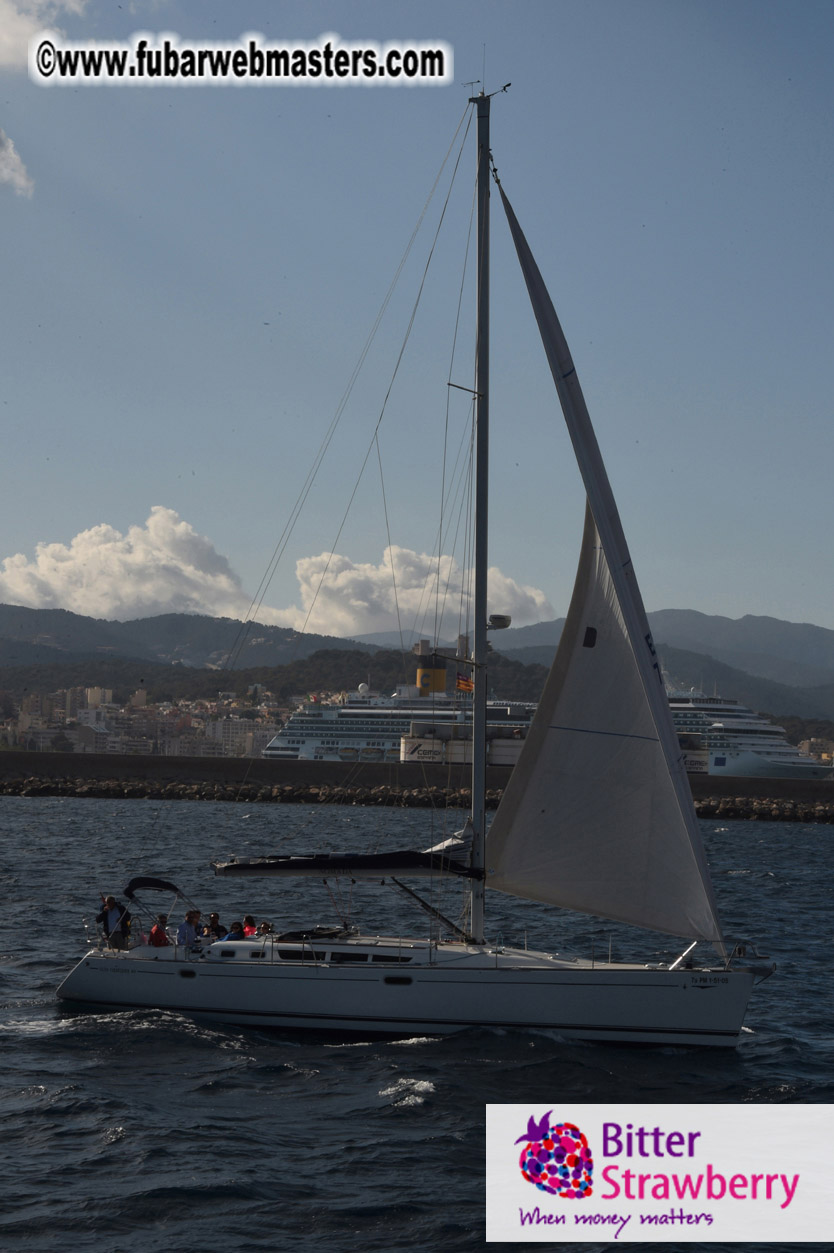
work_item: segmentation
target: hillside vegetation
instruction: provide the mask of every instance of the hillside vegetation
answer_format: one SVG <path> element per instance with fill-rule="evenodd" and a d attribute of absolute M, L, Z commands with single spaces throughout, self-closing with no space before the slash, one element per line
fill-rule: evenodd
<path fill-rule="evenodd" d="M 398 684 L 415 682 L 415 657 L 384 649 L 373 654 L 338 650 L 323 650 L 288 665 L 225 671 L 210 670 L 115 659 L 96 659 L 70 663 L 9 667 L 0 670 L 0 688 L 18 703 L 30 692 L 46 693 L 73 687 L 101 687 L 113 690 L 114 701 L 122 705 L 139 688 L 145 689 L 152 704 L 202 699 L 215 700 L 219 691 L 233 692 L 243 698 L 254 684 L 267 689 L 280 700 L 288 700 L 292 695 L 326 691 L 335 693 L 354 690 L 366 682 L 373 691 L 392 693 Z M 547 671 L 542 666 L 523 666 L 494 653 L 489 664 L 491 695 L 513 701 L 538 701 Z"/>

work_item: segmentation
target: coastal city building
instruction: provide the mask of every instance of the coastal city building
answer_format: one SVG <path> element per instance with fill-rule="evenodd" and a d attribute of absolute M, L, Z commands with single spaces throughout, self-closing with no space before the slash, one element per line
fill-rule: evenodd
<path fill-rule="evenodd" d="M 215 698 L 149 703 L 147 690 L 139 688 L 120 705 L 111 689 L 79 687 L 47 693 L 27 693 L 17 708 L 6 693 L 0 693 L 0 750 L 160 756 L 363 762 L 373 761 L 454 763 L 470 760 L 469 695 L 436 690 L 427 700 L 418 685 L 403 685 L 390 697 L 371 692 L 364 683 L 356 692 L 298 694 L 282 705 L 264 688 L 252 689 L 245 698 L 232 691 L 217 691 Z M 670 706 L 689 773 L 746 777 L 827 778 L 833 770 L 834 742 L 817 737 L 791 746 L 783 729 L 737 702 L 690 691 L 669 693 Z M 489 764 L 513 766 L 519 755 L 535 706 L 527 703 L 490 701 L 488 707 L 487 752 Z"/>
<path fill-rule="evenodd" d="M 150 705 L 144 688 L 133 693 L 123 706 L 113 700 L 113 691 L 100 688 L 76 688 L 47 694 L 27 694 L 17 710 L 7 698 L 4 702 L 0 724 L 0 749 L 25 749 L 29 751 L 212 757 L 260 757 L 269 741 L 275 737 L 288 710 L 280 710 L 268 692 L 259 691 L 257 705 L 230 692 L 219 693 L 214 701 L 196 700 Z"/>

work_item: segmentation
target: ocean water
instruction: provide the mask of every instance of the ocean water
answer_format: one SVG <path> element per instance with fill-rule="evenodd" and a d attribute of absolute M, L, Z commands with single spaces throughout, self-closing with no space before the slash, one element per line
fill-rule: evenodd
<path fill-rule="evenodd" d="M 53 994 L 59 981 L 85 949 L 84 917 L 92 921 L 102 891 L 118 893 L 135 873 L 169 877 L 206 911 L 217 907 L 226 923 L 248 911 L 283 928 L 350 915 L 375 927 L 426 934 L 426 915 L 408 913 L 395 892 L 367 886 L 336 899 L 311 881 L 215 880 L 208 864 L 213 857 L 348 847 L 424 846 L 455 826 L 451 814 L 432 819 L 425 811 L 141 801 L 0 798 L 0 881 L 3 886 L 0 1005 L 0 1249 L 33 1251 L 110 1249 L 111 1253 L 234 1253 L 242 1249 L 310 1251 L 476 1250 L 484 1247 L 484 1105 L 498 1100 L 546 1108 L 558 1098 L 586 1102 L 834 1102 L 834 1015 L 830 974 L 834 833 L 830 826 L 758 823 L 703 823 L 724 928 L 733 939 L 750 938 L 779 968 L 754 994 L 744 1037 L 737 1050 L 572 1044 L 549 1032 L 473 1032 L 396 1042 L 354 1041 L 198 1025 L 175 1014 L 141 1011 L 87 1014 L 61 1009 Z M 495 895 L 489 917 L 491 937 L 554 949 L 628 957 L 661 951 L 652 937 L 639 950 L 625 931 Z"/>

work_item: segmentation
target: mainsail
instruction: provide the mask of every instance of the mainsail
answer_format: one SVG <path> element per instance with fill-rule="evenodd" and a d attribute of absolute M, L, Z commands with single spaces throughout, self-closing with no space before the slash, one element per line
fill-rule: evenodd
<path fill-rule="evenodd" d="M 502 199 L 586 489 L 588 508 L 577 580 L 565 630 L 535 718 L 487 839 L 486 885 L 514 894 L 680 936 L 711 941 L 723 951 L 721 933 L 695 812 L 648 625 L 616 507 L 565 338 L 529 247 L 502 189 Z"/>

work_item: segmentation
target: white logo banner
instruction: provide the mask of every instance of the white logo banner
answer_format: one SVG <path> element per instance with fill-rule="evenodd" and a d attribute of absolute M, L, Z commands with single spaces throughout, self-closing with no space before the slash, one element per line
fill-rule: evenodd
<path fill-rule="evenodd" d="M 822 1104 L 577 1104 L 552 1098 L 530 1105 L 495 1104 L 486 1106 L 486 1241 L 570 1243 L 589 1242 L 773 1242 L 830 1242 L 834 1226 L 834 1190 L 830 1189 L 832 1105 Z"/>

